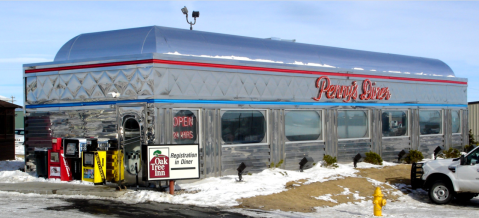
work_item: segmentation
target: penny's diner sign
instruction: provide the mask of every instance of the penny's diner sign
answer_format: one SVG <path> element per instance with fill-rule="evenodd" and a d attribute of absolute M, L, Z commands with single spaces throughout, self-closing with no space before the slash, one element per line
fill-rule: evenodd
<path fill-rule="evenodd" d="M 376 87 L 376 83 L 366 79 L 362 83 L 361 90 L 361 94 L 358 93 L 359 86 L 357 82 L 353 81 L 350 85 L 336 85 L 332 84 L 330 79 L 326 76 L 320 76 L 316 81 L 315 85 L 318 90 L 317 96 L 312 98 L 314 101 L 319 101 L 324 94 L 326 98 L 331 99 L 343 99 L 343 102 L 350 102 L 351 100 L 355 100 L 359 97 L 360 100 L 389 100 L 391 96 L 390 91 L 388 87 Z"/>

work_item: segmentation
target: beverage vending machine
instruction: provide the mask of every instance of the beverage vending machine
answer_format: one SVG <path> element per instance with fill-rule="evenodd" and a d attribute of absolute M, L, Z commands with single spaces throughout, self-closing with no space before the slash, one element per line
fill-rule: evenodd
<path fill-rule="evenodd" d="M 71 181 L 72 179 L 72 174 L 70 168 L 70 164 L 67 160 L 64 155 L 62 138 L 53 138 L 52 141 L 52 149 L 48 150 L 48 178 L 58 178 L 62 180 L 63 181 Z"/>
<path fill-rule="evenodd" d="M 86 152 L 88 146 L 91 150 L 92 144 L 96 143 L 96 139 L 78 138 L 68 138 L 63 140 L 63 147 L 64 155 L 69 161 L 72 174 L 74 180 L 82 180 L 82 154 L 85 150 Z"/>
<path fill-rule="evenodd" d="M 117 139 L 91 139 L 91 144 L 88 140 L 86 150 L 82 154 L 82 181 L 93 182 L 95 185 L 104 184 L 107 182 L 111 182 L 118 183 L 120 187 L 124 179 L 124 171 L 123 160 L 124 156 L 122 150 L 119 148 Z"/>

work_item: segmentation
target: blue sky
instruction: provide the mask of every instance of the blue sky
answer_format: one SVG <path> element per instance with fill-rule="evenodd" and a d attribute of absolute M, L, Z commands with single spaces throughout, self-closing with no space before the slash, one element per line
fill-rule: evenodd
<path fill-rule="evenodd" d="M 346 2 L 290 2 L 282 1 L 210 2 L 191 1 L 187 2 L 150 1 L 142 2 L 55 2 L 6 2 L 0 1 L 0 95 L 16 97 L 16 104 L 23 105 L 22 76 L 22 64 L 52 61 L 56 53 L 65 42 L 82 33 L 155 25 L 188 29 L 189 26 L 180 10 L 183 6 L 187 6 L 190 12 L 194 10 L 201 12 L 194 29 L 204 31 L 263 38 L 276 37 L 287 39 L 296 39 L 297 42 L 372 51 L 440 59 L 450 66 L 458 77 L 469 78 L 468 101 L 479 101 L 479 2 L 376 2 L 362 2 L 358 1 Z"/>

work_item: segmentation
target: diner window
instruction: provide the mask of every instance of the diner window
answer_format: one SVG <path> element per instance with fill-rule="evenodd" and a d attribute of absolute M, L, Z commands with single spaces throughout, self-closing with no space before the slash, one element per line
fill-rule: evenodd
<path fill-rule="evenodd" d="M 176 144 L 196 144 L 198 141 L 198 130 L 197 111 L 183 110 L 172 111 L 174 115 L 173 120 L 173 142 Z"/>
<path fill-rule="evenodd" d="M 419 113 L 419 117 L 420 131 L 421 135 L 442 134 L 442 112 L 439 110 L 420 110 Z"/>
<path fill-rule="evenodd" d="M 295 111 L 287 111 L 285 115 L 285 135 L 288 141 L 308 141 L 317 140 L 321 139 L 322 126 L 321 125 L 321 117 L 319 113 L 315 111 L 306 111 L 299 110 Z"/>
<path fill-rule="evenodd" d="M 407 111 L 383 111 L 382 114 L 382 136 L 385 137 L 406 136 L 408 135 L 408 122 Z"/>
<path fill-rule="evenodd" d="M 338 110 L 338 122 L 337 133 L 339 139 L 362 138 L 368 138 L 369 136 L 368 111 L 362 110 Z"/>
<path fill-rule="evenodd" d="M 266 120 L 263 112 L 256 110 L 229 110 L 224 112 L 221 118 L 221 132 L 223 141 L 227 144 L 238 144 L 257 143 L 266 142 Z"/>
<path fill-rule="evenodd" d="M 458 110 L 452 110 L 451 113 L 452 132 L 453 133 L 459 133 L 461 132 L 461 128 L 460 111 Z"/>

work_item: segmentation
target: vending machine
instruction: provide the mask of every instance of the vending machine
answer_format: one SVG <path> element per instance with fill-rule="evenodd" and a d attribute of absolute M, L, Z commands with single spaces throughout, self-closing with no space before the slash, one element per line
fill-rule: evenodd
<path fill-rule="evenodd" d="M 106 177 L 106 151 L 86 151 L 82 153 L 82 181 L 92 182 L 97 185 L 105 184 L 107 180 Z"/>
<path fill-rule="evenodd" d="M 52 141 L 52 147 L 48 152 L 48 178 L 59 178 L 63 181 L 71 181 L 72 179 L 72 173 L 70 169 L 70 160 L 66 159 L 64 155 L 63 146 L 63 142 L 62 138 L 53 138 Z"/>
<path fill-rule="evenodd" d="M 90 152 L 99 150 L 99 148 L 98 139 L 94 138 L 87 138 L 86 141 L 86 149 L 83 151 L 87 151 Z"/>
<path fill-rule="evenodd" d="M 97 142 L 98 143 L 97 150 L 106 151 L 108 150 L 109 146 L 109 139 L 99 138 Z"/>
<path fill-rule="evenodd" d="M 53 138 L 52 141 L 52 148 L 48 150 L 48 177 L 49 179 L 54 178 L 61 179 L 61 160 L 60 162 L 62 152 L 60 152 L 61 147 L 61 138 Z"/>
<path fill-rule="evenodd" d="M 118 140 L 114 139 L 110 139 L 112 140 L 108 140 L 107 161 L 107 171 L 106 175 L 107 181 L 108 181 L 121 184 L 124 180 L 124 169 L 125 171 L 124 162 L 124 158 L 123 151 L 118 145 Z"/>
<path fill-rule="evenodd" d="M 92 143 L 91 140 L 88 140 L 84 138 L 68 138 L 63 140 L 63 149 L 65 158 L 69 159 L 70 166 L 73 179 L 76 180 L 82 180 L 82 152 L 86 151 L 87 149 L 87 141 L 90 141 L 90 145 Z"/>

